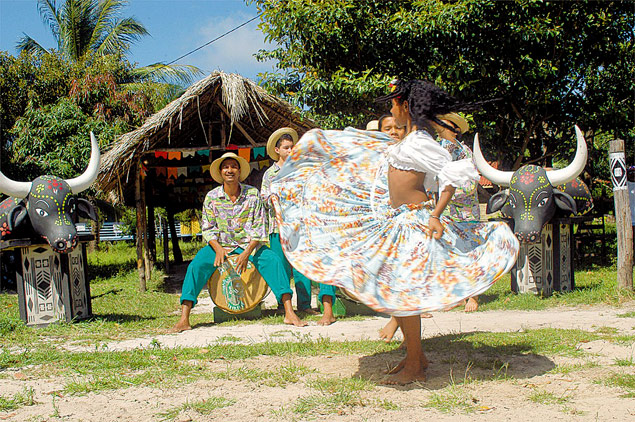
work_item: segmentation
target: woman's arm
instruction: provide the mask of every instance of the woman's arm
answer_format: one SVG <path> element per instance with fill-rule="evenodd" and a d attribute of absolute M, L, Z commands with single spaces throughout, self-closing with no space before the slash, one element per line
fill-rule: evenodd
<path fill-rule="evenodd" d="M 440 217 L 448 203 L 449 203 L 456 189 L 453 186 L 449 185 L 440 193 L 439 199 L 435 208 L 431 214 L 428 225 L 431 231 L 431 236 L 438 240 L 443 236 L 444 227 L 440 220 Z"/>

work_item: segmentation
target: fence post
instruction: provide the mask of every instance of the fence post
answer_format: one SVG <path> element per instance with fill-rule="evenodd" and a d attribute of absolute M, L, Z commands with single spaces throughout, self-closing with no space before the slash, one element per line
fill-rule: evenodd
<path fill-rule="evenodd" d="M 618 259 L 617 266 L 617 277 L 618 287 L 626 289 L 633 290 L 633 237 L 631 217 L 629 201 L 629 194 L 627 186 L 627 176 L 624 149 L 624 141 L 619 139 L 610 142 L 609 151 L 609 160 L 614 197 L 616 223 Z"/>

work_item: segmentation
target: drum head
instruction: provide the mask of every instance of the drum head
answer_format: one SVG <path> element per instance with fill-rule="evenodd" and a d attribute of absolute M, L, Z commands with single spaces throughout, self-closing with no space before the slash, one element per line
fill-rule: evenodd
<path fill-rule="evenodd" d="M 250 311 L 258 305 L 264 298 L 269 290 L 268 286 L 263 278 L 255 267 L 251 262 L 247 262 L 247 268 L 242 274 L 238 274 L 235 269 L 235 265 L 238 255 L 230 255 L 225 261 L 221 267 L 217 268 L 208 281 L 208 288 L 212 301 L 220 308 L 229 313 L 238 314 Z"/>

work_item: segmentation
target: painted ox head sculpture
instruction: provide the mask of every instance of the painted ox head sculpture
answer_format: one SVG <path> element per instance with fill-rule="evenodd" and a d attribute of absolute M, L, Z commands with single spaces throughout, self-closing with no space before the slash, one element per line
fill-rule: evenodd
<path fill-rule="evenodd" d="M 553 217 L 558 208 L 576 215 L 577 209 L 576 202 L 572 196 L 555 187 L 573 181 L 584 169 L 587 159 L 587 147 L 580 129 L 576 126 L 577 149 L 575 158 L 566 168 L 557 170 L 547 170 L 537 165 L 526 165 L 515 171 L 502 171 L 495 169 L 488 164 L 483 157 L 477 137 L 474 142 L 474 157 L 476 165 L 481 174 L 495 184 L 510 188 L 493 195 L 490 199 L 487 206 L 487 214 L 500 210 L 508 203 L 508 212 L 514 220 L 514 231 L 519 241 L 532 243 L 540 240 L 540 234 L 544 225 Z"/>
<path fill-rule="evenodd" d="M 84 199 L 78 198 L 75 195 L 87 189 L 95 181 L 98 172 L 100 156 L 99 146 L 95 137 L 91 132 L 91 156 L 89 164 L 84 173 L 78 177 L 69 180 L 65 180 L 54 176 L 41 176 L 30 182 L 20 182 L 11 180 L 0 172 L 0 192 L 11 196 L 0 203 L 0 240 L 12 238 L 37 236 L 45 239 L 54 251 L 64 253 L 72 251 L 77 244 L 77 235 L 75 224 L 80 216 L 96 220 L 96 212 L 91 203 Z"/>

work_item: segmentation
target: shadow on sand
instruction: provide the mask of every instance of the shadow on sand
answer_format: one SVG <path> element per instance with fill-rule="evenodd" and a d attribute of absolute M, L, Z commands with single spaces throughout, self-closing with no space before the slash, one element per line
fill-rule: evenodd
<path fill-rule="evenodd" d="M 541 375 L 549 371 L 555 367 L 554 362 L 547 357 L 532 353 L 533 347 L 530 343 L 517 343 L 509 345 L 491 346 L 480 344 L 465 337 L 476 333 L 451 334 L 430 338 L 423 340 L 423 347 L 430 364 L 427 370 L 427 379 L 425 383 L 414 383 L 404 386 L 392 386 L 397 389 L 407 390 L 420 388 L 431 390 L 443 389 L 451 384 L 460 384 L 467 380 L 491 380 L 508 378 L 519 379 L 526 379 Z M 385 372 L 399 363 L 405 356 L 405 350 L 396 349 L 389 352 L 383 352 L 361 357 L 359 361 L 359 368 L 353 376 L 370 380 L 379 383 L 386 377 Z"/>

